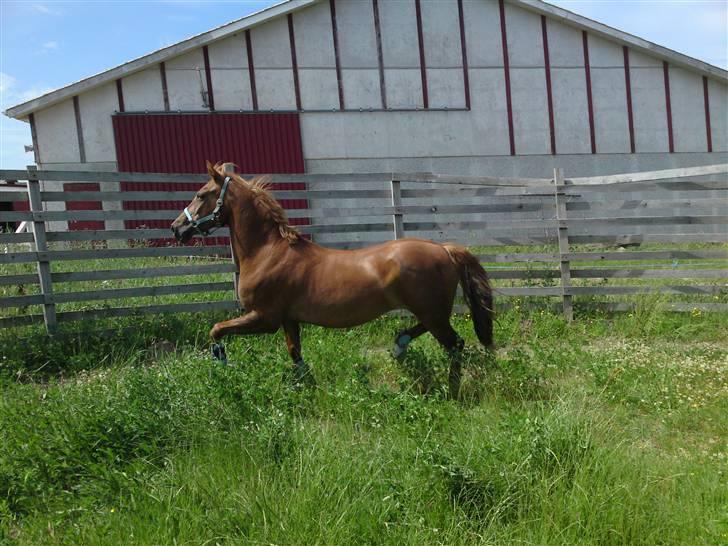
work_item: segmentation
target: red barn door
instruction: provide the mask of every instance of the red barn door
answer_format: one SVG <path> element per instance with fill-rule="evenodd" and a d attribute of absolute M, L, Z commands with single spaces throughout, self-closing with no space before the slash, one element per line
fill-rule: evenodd
<path fill-rule="evenodd" d="M 236 163 L 245 174 L 304 173 L 304 165 L 298 113 L 234 113 L 202 114 L 123 114 L 113 116 L 113 121 L 118 167 L 120 172 L 175 173 L 206 173 L 205 160 Z M 199 186 L 185 183 L 155 183 L 121 182 L 121 191 L 190 191 L 190 200 Z M 123 204 L 124 210 L 170 210 L 181 211 L 189 201 L 128 201 Z M 170 222 L 166 220 L 126 220 L 126 228 L 144 227 L 167 229 Z M 281 204 L 286 208 L 307 208 L 307 200 L 282 200 Z M 276 184 L 276 189 L 300 190 L 306 188 L 304 183 Z M 207 244 L 227 244 L 227 238 L 208 238 Z M 291 219 L 291 224 L 306 224 L 308 219 Z"/>

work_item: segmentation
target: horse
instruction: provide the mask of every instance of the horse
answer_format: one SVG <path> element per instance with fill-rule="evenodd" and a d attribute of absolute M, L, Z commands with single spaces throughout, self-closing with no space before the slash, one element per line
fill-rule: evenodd
<path fill-rule="evenodd" d="M 462 286 L 464 297 L 470 309 L 475 332 L 482 345 L 489 349 L 493 347 L 493 297 L 488 276 L 476 257 L 464 247 L 419 239 L 405 238 L 354 250 L 325 248 L 305 238 L 289 224 L 283 208 L 271 195 L 267 178 L 244 179 L 238 175 L 225 172 L 220 163 L 213 165 L 207 161 L 209 179 L 171 225 L 175 238 L 183 244 L 196 234 L 205 236 L 221 226 L 229 226 L 233 258 L 239 272 L 238 295 L 246 311 L 242 316 L 215 324 L 210 331 L 213 356 L 226 362 L 225 350 L 221 340 L 226 335 L 270 334 L 283 329 L 295 376 L 299 381 L 310 375 L 310 369 L 302 357 L 300 325 L 306 323 L 331 328 L 347 328 L 366 323 L 392 310 L 409 310 L 418 321 L 415 325 L 398 333 L 395 338 L 394 356 L 402 359 L 410 342 L 427 332 L 431 333 L 450 356 L 448 384 L 451 397 L 458 398 L 461 372 L 460 353 L 465 344 L 449 323 L 458 283 Z"/>

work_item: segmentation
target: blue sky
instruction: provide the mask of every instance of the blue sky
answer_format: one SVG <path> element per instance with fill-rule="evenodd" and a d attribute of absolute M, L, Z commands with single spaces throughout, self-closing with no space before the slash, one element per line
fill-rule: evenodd
<path fill-rule="evenodd" d="M 276 3 L 272 1 L 133 1 L 96 1 L 0 0 L 0 110 L 35 97 L 47 91 L 86 77 Z M 724 68 L 728 68 L 728 0 L 655 1 L 651 0 L 557 0 L 552 3 L 598 21 Z M 28 124 L 0 116 L 0 168 L 21 168 L 33 162 L 32 154 L 23 153 L 23 145 L 32 143 Z"/>

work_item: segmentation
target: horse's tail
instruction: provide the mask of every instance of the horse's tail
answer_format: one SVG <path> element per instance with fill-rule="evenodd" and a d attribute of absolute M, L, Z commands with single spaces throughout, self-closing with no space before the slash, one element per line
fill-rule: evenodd
<path fill-rule="evenodd" d="M 475 333 L 482 344 L 486 347 L 491 348 L 493 344 L 493 297 L 488 275 L 475 256 L 465 248 L 457 245 L 447 244 L 443 246 L 458 269 L 464 296 L 472 315 Z"/>

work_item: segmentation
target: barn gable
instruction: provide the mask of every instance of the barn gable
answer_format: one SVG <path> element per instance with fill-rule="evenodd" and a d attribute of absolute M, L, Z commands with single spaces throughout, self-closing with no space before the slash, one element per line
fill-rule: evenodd
<path fill-rule="evenodd" d="M 590 174 L 597 164 L 589 156 L 613 159 L 613 170 L 635 170 L 641 162 L 648 167 L 726 161 L 710 154 L 728 151 L 727 72 L 535 0 L 406 0 L 293 0 L 8 110 L 7 115 L 30 119 L 38 138 L 37 159 L 44 167 L 87 164 L 116 168 L 118 143 L 113 140 L 111 115 L 188 112 L 298 112 L 307 171 L 334 171 L 406 169 L 477 173 L 487 166 L 493 173 L 544 174 L 552 163 L 536 159 L 555 155 L 568 158 L 577 174 Z"/>

